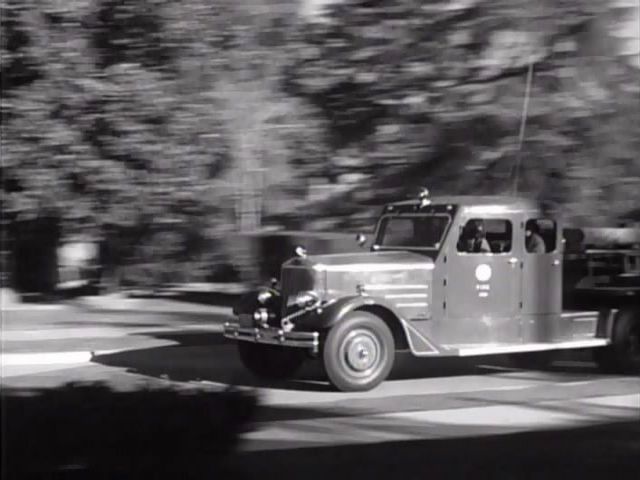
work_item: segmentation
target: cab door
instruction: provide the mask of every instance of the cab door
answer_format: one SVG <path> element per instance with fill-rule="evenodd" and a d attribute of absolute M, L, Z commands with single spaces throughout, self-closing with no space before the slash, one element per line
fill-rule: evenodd
<path fill-rule="evenodd" d="M 476 217 L 462 218 L 459 227 L 459 235 L 463 236 L 469 222 L 479 222 L 483 225 L 486 242 L 482 251 L 469 251 L 460 240 L 457 245 L 450 245 L 447 266 L 445 320 L 441 334 L 447 340 L 442 343 L 463 345 L 476 344 L 512 344 L 521 342 L 520 322 L 519 317 L 522 276 L 521 263 L 522 257 L 519 224 L 519 218 L 514 213 L 505 213 L 495 217 Z M 487 243 L 490 251 L 486 251 Z"/>
<path fill-rule="evenodd" d="M 524 229 L 524 250 L 522 302 L 523 340 L 528 343 L 548 342 L 566 339 L 570 331 L 569 325 L 563 325 L 561 316 L 562 308 L 562 242 L 560 236 L 560 230 L 553 219 L 536 217 L 525 218 Z"/>

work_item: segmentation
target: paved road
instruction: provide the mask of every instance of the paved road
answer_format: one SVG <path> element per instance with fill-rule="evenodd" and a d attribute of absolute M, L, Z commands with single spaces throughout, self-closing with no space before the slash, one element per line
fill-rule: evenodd
<path fill-rule="evenodd" d="M 254 380 L 239 364 L 234 347 L 219 334 L 225 315 L 95 312 L 66 307 L 4 312 L 2 338 L 2 383 L 4 388 L 33 387 L 54 387 L 70 381 L 104 381 L 119 389 L 137 388 L 141 385 L 173 385 L 180 388 L 221 389 L 230 384 L 257 389 L 263 406 L 251 432 L 247 433 L 242 448 L 244 452 L 267 452 L 346 445 L 360 446 L 422 441 L 486 437 L 510 433 L 614 424 L 624 421 L 637 421 L 640 417 L 640 378 L 629 376 L 600 375 L 586 354 L 573 354 L 560 359 L 547 371 L 516 370 L 503 360 L 490 358 L 440 361 L 415 359 L 401 353 L 391 379 L 371 392 L 347 394 L 331 391 L 317 363 L 311 363 L 303 369 L 298 380 L 270 386 Z M 635 443 L 627 441 L 625 448 L 634 448 L 640 454 L 640 432 L 636 432 Z"/>

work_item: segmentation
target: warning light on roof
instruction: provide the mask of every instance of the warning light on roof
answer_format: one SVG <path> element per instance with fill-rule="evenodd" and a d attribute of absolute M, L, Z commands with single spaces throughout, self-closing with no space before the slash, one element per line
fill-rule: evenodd
<path fill-rule="evenodd" d="M 427 206 L 431 204 L 431 200 L 429 198 L 429 191 L 427 188 L 423 188 L 420 193 L 419 195 L 420 201 L 420 206 L 421 208 Z"/>

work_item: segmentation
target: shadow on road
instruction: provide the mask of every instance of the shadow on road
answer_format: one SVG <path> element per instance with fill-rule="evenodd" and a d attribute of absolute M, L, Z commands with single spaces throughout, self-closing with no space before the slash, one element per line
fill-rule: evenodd
<path fill-rule="evenodd" d="M 328 384 L 320 360 L 310 358 L 303 367 L 294 380 L 277 382 L 258 379 L 245 369 L 240 362 L 234 342 L 225 338 L 219 333 L 177 330 L 173 332 L 139 332 L 135 334 L 171 341 L 173 345 L 131 350 L 95 356 L 92 361 L 104 365 L 123 368 L 130 372 L 147 376 L 183 382 L 197 381 L 250 387 L 305 391 L 333 391 L 332 387 Z M 482 375 L 494 372 L 480 367 L 478 361 L 457 358 L 447 359 L 427 359 L 415 358 L 408 352 L 399 352 L 396 357 L 396 362 L 389 380 L 432 378 L 471 375 Z"/>
<path fill-rule="evenodd" d="M 584 479 L 635 479 L 640 465 L 640 425 L 637 421 L 592 427 L 574 428 L 503 435 L 477 436 L 462 438 L 377 443 L 373 444 L 287 450 L 273 450 L 243 454 L 236 459 L 238 469 L 251 479 L 266 478 L 321 480 L 332 478 L 402 479 L 407 480 L 430 478 L 438 479 L 557 479 L 579 478 Z"/>
<path fill-rule="evenodd" d="M 331 478 L 404 479 L 444 478 L 539 479 L 596 478 L 635 479 L 640 465 L 640 422 L 613 422 L 596 427 L 569 428 L 513 434 L 481 435 L 477 428 L 466 425 L 456 426 L 467 436 L 457 438 L 379 442 L 374 444 L 300 448 L 277 447 L 255 452 L 241 452 L 236 449 L 238 434 L 259 426 L 250 424 L 256 413 L 253 397 L 235 392 L 181 392 L 164 389 L 117 393 L 101 385 L 68 385 L 53 391 L 3 391 L 3 479 L 104 479 L 174 478 L 247 480 L 271 478 L 317 480 Z M 370 431 L 413 432 L 417 438 L 432 426 L 388 419 L 365 420 L 344 417 L 333 422 L 341 422 L 345 432 L 364 428 Z M 310 433 L 328 430 L 329 426 L 320 421 L 308 427 Z M 309 445 L 312 435 L 299 440 L 298 447 Z"/>
<path fill-rule="evenodd" d="M 234 342 L 215 332 L 177 330 L 170 332 L 136 332 L 136 334 L 169 341 L 172 345 L 124 351 L 96 356 L 92 361 L 109 366 L 123 368 L 130 372 L 147 376 L 182 382 L 204 382 L 251 387 L 304 391 L 333 391 L 328 383 L 320 361 L 316 359 L 309 359 L 293 381 L 273 382 L 257 379 L 241 365 Z M 520 370 L 513 368 L 508 359 L 501 357 L 447 358 L 416 358 L 408 352 L 398 352 L 389 381 L 494 374 L 501 369 L 513 379 L 518 378 Z M 585 373 L 593 374 L 594 368 L 588 364 L 576 366 L 551 366 L 548 370 L 568 381 L 584 379 Z M 532 371 L 522 371 L 522 379 L 532 379 Z"/>

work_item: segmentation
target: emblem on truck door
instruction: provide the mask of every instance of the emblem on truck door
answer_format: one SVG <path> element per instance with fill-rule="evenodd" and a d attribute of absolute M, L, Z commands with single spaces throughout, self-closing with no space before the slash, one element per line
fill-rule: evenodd
<path fill-rule="evenodd" d="M 492 275 L 492 270 L 490 266 L 486 264 L 481 264 L 476 267 L 475 272 L 476 279 L 480 282 L 486 282 L 490 280 Z"/>

